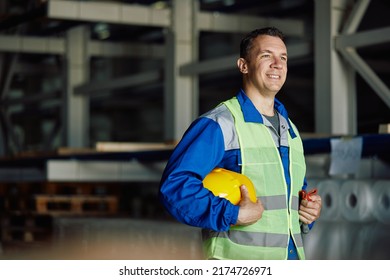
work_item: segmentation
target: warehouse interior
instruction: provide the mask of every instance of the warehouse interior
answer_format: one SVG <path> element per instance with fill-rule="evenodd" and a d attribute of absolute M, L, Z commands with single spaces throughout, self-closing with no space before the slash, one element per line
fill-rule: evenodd
<path fill-rule="evenodd" d="M 265 26 L 276 26 L 285 33 L 289 57 L 287 82 L 276 97 L 286 106 L 304 141 L 309 186 L 317 186 L 324 200 L 322 216 L 310 233 L 304 238 L 308 259 L 390 259 L 390 243 L 386 237 L 390 234 L 390 68 L 389 64 L 390 34 L 390 2 L 383 0 L 165 0 L 2 0 L 0 4 L 0 196 L 1 221 L 0 259 L 202 259 L 199 229 L 178 223 L 167 214 L 157 199 L 158 184 L 166 162 L 175 145 L 193 120 L 222 101 L 235 95 L 240 88 L 241 78 L 236 66 L 241 38 L 249 31 Z M 333 139 L 347 142 L 357 139 L 361 146 L 354 171 L 329 172 L 334 163 Z"/>

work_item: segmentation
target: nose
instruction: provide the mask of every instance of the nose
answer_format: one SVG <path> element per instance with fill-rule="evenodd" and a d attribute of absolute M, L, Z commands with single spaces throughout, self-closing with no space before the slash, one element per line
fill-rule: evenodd
<path fill-rule="evenodd" d="M 281 69 L 283 67 L 282 60 L 279 58 L 277 57 L 276 56 L 271 64 L 271 68 Z"/>

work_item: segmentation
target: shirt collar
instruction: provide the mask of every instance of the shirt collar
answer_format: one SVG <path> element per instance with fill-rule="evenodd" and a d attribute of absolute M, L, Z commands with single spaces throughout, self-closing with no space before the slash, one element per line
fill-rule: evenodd
<path fill-rule="evenodd" d="M 243 89 L 241 89 L 236 96 L 241 107 L 245 123 L 246 122 L 251 122 L 264 124 L 264 121 L 262 116 L 255 107 L 251 100 L 248 97 L 245 93 Z M 295 139 L 296 135 L 291 126 L 287 111 L 284 106 L 279 100 L 275 98 L 274 105 L 275 110 L 282 116 L 286 119 L 288 124 L 291 137 Z"/>

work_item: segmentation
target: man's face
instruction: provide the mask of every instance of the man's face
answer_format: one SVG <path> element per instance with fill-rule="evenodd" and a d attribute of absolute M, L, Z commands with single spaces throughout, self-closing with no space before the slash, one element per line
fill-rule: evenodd
<path fill-rule="evenodd" d="M 242 72 L 247 75 L 247 85 L 250 90 L 256 90 L 263 94 L 276 94 L 281 88 L 286 80 L 287 72 L 287 50 L 285 44 L 280 38 L 266 35 L 261 35 L 253 40 L 251 49 L 246 60 L 246 65 L 247 73 Z"/>

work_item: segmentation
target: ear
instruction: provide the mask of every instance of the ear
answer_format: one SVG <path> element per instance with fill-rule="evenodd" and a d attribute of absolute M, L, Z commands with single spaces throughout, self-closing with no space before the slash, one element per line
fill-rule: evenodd
<path fill-rule="evenodd" d="M 240 72 L 244 74 L 248 73 L 247 64 L 246 60 L 243 58 L 239 58 L 237 61 L 237 67 L 239 68 Z"/>

